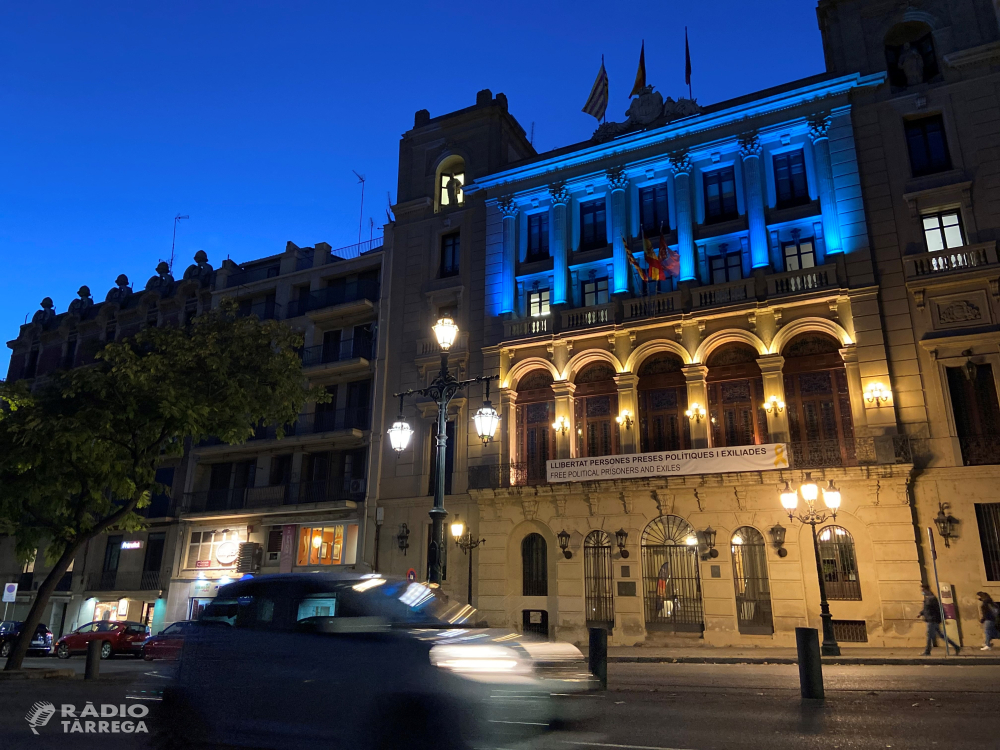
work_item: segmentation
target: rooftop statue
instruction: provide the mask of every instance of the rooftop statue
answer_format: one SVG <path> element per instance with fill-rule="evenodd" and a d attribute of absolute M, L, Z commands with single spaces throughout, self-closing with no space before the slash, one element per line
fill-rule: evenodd
<path fill-rule="evenodd" d="M 195 264 L 190 265 L 185 271 L 183 277 L 184 280 L 195 280 L 199 282 L 200 286 L 204 287 L 208 286 L 211 282 L 214 271 L 213 267 L 208 262 L 208 255 L 202 250 L 198 250 L 194 256 Z"/>
<path fill-rule="evenodd" d="M 45 297 L 41 302 L 41 310 L 37 311 L 32 318 L 32 322 L 40 325 L 45 329 L 55 320 L 56 316 L 53 300 L 49 297 Z"/>
<path fill-rule="evenodd" d="M 106 302 L 115 303 L 119 305 L 123 305 L 133 293 L 129 285 L 129 278 L 124 274 L 120 274 L 116 279 L 116 288 L 111 289 L 106 296 Z"/>
<path fill-rule="evenodd" d="M 79 299 L 73 300 L 70 304 L 69 309 L 69 313 L 78 316 L 82 316 L 85 311 L 93 306 L 94 303 L 91 297 L 91 292 L 88 286 L 84 285 L 78 291 Z"/>
<path fill-rule="evenodd" d="M 160 294 L 161 297 L 169 296 L 172 292 L 174 287 L 174 279 L 170 272 L 169 264 L 163 261 L 161 261 L 156 268 L 157 275 L 150 277 L 145 286 L 145 291 L 154 291 Z"/>
<path fill-rule="evenodd" d="M 662 126 L 671 121 L 699 114 L 703 111 L 696 101 L 682 98 L 678 100 L 668 97 L 665 101 L 660 93 L 653 90 L 653 86 L 649 85 L 642 88 L 639 94 L 631 102 L 626 114 L 627 119 L 624 123 L 608 122 L 601 124 L 593 134 L 592 140 L 601 143 L 609 141 L 623 134 Z"/>

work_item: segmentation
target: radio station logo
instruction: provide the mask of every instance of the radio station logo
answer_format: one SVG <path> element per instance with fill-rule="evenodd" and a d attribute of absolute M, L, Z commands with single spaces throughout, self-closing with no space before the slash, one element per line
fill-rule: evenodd
<path fill-rule="evenodd" d="M 63 733 L 149 733 L 144 720 L 150 709 L 144 704 L 95 704 L 89 701 L 79 711 L 75 704 L 61 704 L 58 710 L 52 702 L 40 701 L 32 705 L 25 717 L 33 734 L 38 735 L 38 728 L 47 726 L 52 718 L 58 713 Z"/>

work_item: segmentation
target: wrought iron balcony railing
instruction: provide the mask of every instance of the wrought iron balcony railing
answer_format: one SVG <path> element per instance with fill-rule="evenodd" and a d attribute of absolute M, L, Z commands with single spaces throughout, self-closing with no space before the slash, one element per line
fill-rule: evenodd
<path fill-rule="evenodd" d="M 160 571 L 147 571 L 143 570 L 133 571 L 110 570 L 92 574 L 88 577 L 87 590 L 94 591 L 143 591 L 156 590 L 162 588 Z"/>
<path fill-rule="evenodd" d="M 214 490 L 186 493 L 182 512 L 192 513 L 233 511 L 292 505 L 350 500 L 358 501 L 364 498 L 366 484 L 363 478 L 341 478 L 328 480 L 303 482 L 261 487 Z"/>
<path fill-rule="evenodd" d="M 256 267 L 239 271 L 231 274 L 227 277 L 226 288 L 232 288 L 237 286 L 244 285 L 271 278 L 276 278 L 280 273 L 280 264 L 275 263 L 267 266 Z"/>
<path fill-rule="evenodd" d="M 288 317 L 293 318 L 315 310 L 366 300 L 373 303 L 379 300 L 380 285 L 377 279 L 359 279 L 347 283 L 332 285 L 325 288 L 310 292 L 304 297 L 289 303 Z"/>
<path fill-rule="evenodd" d="M 358 358 L 371 359 L 373 351 L 373 339 L 369 336 L 365 337 L 356 335 L 354 337 L 304 348 L 301 353 L 303 367 L 310 367 Z"/>

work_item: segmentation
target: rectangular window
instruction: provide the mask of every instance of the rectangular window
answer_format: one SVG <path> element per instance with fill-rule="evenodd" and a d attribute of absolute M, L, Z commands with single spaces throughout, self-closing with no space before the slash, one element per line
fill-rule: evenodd
<path fill-rule="evenodd" d="M 668 213 L 668 198 L 667 185 L 663 183 L 656 185 L 639 189 L 640 220 L 642 229 L 646 236 L 650 236 L 664 232 L 669 228 Z"/>
<path fill-rule="evenodd" d="M 549 301 L 550 297 L 549 290 L 538 290 L 530 292 L 528 301 L 529 315 L 533 317 L 538 317 L 548 315 L 550 311 L 550 306 Z"/>
<path fill-rule="evenodd" d="M 712 223 L 730 220 L 738 217 L 738 211 L 736 197 L 735 172 L 733 167 L 728 167 L 704 174 L 705 211 L 706 223 Z"/>
<path fill-rule="evenodd" d="M 122 535 L 107 536 L 107 543 L 104 560 L 103 572 L 117 571 L 119 564 L 122 539 Z"/>
<path fill-rule="evenodd" d="M 297 565 L 303 566 L 312 565 L 338 565 L 343 564 L 344 552 L 345 526 L 341 525 L 322 527 L 301 527 L 297 561 Z"/>
<path fill-rule="evenodd" d="M 456 276 L 459 272 L 460 238 L 459 232 L 442 236 L 441 241 L 441 250 L 440 277 L 445 277 Z"/>
<path fill-rule="evenodd" d="M 711 273 L 711 283 L 715 284 L 719 284 L 742 279 L 742 254 L 739 252 L 733 252 L 710 257 Z"/>
<path fill-rule="evenodd" d="M 984 504 L 976 503 L 975 508 L 987 580 L 992 581 L 1000 581 L 1000 503 L 990 503 Z"/>
<path fill-rule="evenodd" d="M 775 155 L 773 161 L 777 202 L 779 208 L 794 206 L 808 203 L 810 199 L 808 190 L 804 157 L 802 149 Z"/>
<path fill-rule="evenodd" d="M 164 532 L 153 532 L 148 535 L 146 543 L 146 549 L 143 566 L 143 572 L 159 572 L 162 564 L 166 536 Z"/>
<path fill-rule="evenodd" d="M 952 169 L 942 115 L 936 115 L 905 122 L 905 132 L 913 176 L 920 177 Z"/>
<path fill-rule="evenodd" d="M 608 244 L 607 239 L 605 198 L 596 200 L 580 203 L 580 250 L 589 250 L 604 247 Z"/>
<path fill-rule="evenodd" d="M 1000 408 L 992 365 L 988 364 L 974 365 L 970 362 L 967 366 L 946 368 L 948 383 L 956 429 L 962 454 L 963 464 L 967 466 L 1000 464 Z"/>
<path fill-rule="evenodd" d="M 248 541 L 245 526 L 242 531 L 235 531 L 230 529 L 199 531 L 192 531 L 190 538 L 185 568 L 192 569 L 223 568 L 234 567 L 237 560 L 239 543 Z"/>
<path fill-rule="evenodd" d="M 815 251 L 814 240 L 811 238 L 785 243 L 783 246 L 786 271 L 797 271 L 815 267 Z"/>
<path fill-rule="evenodd" d="M 935 252 L 947 249 L 955 249 L 965 245 L 964 234 L 959 213 L 955 210 L 941 213 L 923 215 L 922 219 L 925 238 L 929 252 Z"/>
<path fill-rule="evenodd" d="M 585 307 L 591 307 L 608 303 L 608 278 L 602 278 L 583 282 L 582 287 L 582 294 Z"/>
<path fill-rule="evenodd" d="M 532 214 L 527 217 L 528 223 L 527 262 L 545 259 L 549 257 L 549 215 L 547 211 L 540 213 Z"/>

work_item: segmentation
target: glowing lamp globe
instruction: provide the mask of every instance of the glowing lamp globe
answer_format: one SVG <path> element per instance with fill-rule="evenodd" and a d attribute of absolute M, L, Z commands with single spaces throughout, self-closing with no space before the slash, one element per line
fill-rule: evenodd
<path fill-rule="evenodd" d="M 484 444 L 490 441 L 494 438 L 500 419 L 499 413 L 494 409 L 489 401 L 486 401 L 480 409 L 475 414 L 473 418 L 477 434 Z"/>
<path fill-rule="evenodd" d="M 455 540 L 459 540 L 463 536 L 464 532 L 464 523 L 462 522 L 456 517 L 456 519 L 450 526 L 451 534 Z"/>
<path fill-rule="evenodd" d="M 788 482 L 786 481 L 785 486 L 780 495 L 780 500 L 783 508 L 790 513 L 796 509 L 798 504 L 798 496 L 796 492 L 791 489 Z"/>
<path fill-rule="evenodd" d="M 818 499 L 819 493 L 819 488 L 817 484 L 811 480 L 809 473 L 807 472 L 805 477 L 805 481 L 800 488 L 801 493 L 804 500 L 809 503 L 813 503 Z"/>
<path fill-rule="evenodd" d="M 439 345 L 443 351 L 448 351 L 453 344 L 457 336 L 459 329 L 452 319 L 446 317 L 438 320 L 436 325 L 432 327 Z"/>
<path fill-rule="evenodd" d="M 834 512 L 840 508 L 841 502 L 841 493 L 834 487 L 832 479 L 828 488 L 823 488 L 823 497 L 825 505 Z"/>
<path fill-rule="evenodd" d="M 387 430 L 389 437 L 391 446 L 397 453 L 401 453 L 407 447 L 413 431 L 405 420 L 401 417 Z"/>

